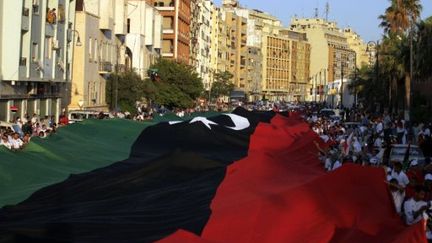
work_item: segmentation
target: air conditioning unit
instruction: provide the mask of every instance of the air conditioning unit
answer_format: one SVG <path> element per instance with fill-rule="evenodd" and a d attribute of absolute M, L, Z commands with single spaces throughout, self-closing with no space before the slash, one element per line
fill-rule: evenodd
<path fill-rule="evenodd" d="M 59 50 L 60 48 L 59 41 L 57 40 L 53 40 L 53 41 L 52 45 L 54 50 Z"/>

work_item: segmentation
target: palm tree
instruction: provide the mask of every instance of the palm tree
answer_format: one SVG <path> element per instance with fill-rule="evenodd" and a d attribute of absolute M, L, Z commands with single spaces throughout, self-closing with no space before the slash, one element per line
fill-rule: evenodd
<path fill-rule="evenodd" d="M 396 38 L 395 41 L 404 39 L 408 36 L 410 37 L 409 40 L 412 41 L 412 29 L 419 18 L 422 7 L 419 0 L 390 0 L 390 6 L 386 9 L 385 14 L 380 16 L 381 22 L 380 26 L 383 27 L 386 35 L 392 38 Z M 412 77 L 411 72 L 412 58 L 402 58 L 401 60 L 410 60 L 403 62 L 404 66 L 405 86 L 405 114 L 408 119 L 410 117 L 406 114 L 409 114 L 411 102 L 411 79 Z M 412 55 L 412 48 L 410 48 L 410 55 Z"/>

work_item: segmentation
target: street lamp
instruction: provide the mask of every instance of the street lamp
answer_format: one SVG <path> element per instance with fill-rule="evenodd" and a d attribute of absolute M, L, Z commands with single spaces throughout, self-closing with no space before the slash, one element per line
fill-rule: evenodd
<path fill-rule="evenodd" d="M 82 44 L 80 38 L 79 32 L 76 30 L 70 30 L 71 32 L 76 33 L 77 37 L 77 40 L 75 45 L 78 46 L 82 46 Z"/>

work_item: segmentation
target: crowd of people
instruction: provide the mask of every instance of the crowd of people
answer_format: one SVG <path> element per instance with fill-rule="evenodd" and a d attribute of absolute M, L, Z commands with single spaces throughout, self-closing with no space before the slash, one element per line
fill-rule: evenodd
<path fill-rule="evenodd" d="M 35 114 L 34 113 L 31 117 L 27 115 L 21 118 L 17 117 L 12 123 L 14 127 L 9 127 L 0 130 L 1 141 L 0 142 L 0 146 L 3 146 L 8 149 L 13 151 L 20 150 L 26 146 L 30 141 L 32 137 L 37 137 L 44 138 L 56 132 L 57 125 L 53 116 L 50 117 L 46 116 L 42 118 Z"/>
<path fill-rule="evenodd" d="M 423 219 L 427 222 L 427 239 L 432 241 L 432 221 L 428 219 L 432 213 L 432 165 L 430 159 L 432 151 L 432 139 L 431 135 L 432 123 L 411 123 L 404 120 L 401 116 L 388 114 L 372 114 L 359 109 L 341 109 L 339 115 L 331 115 L 320 113 L 324 107 L 318 105 L 305 107 L 306 118 L 314 132 L 319 135 L 323 143 L 315 143 L 319 153 L 319 157 L 327 171 L 332 171 L 336 170 L 346 163 L 353 163 L 365 166 L 382 167 L 387 175 L 386 183 L 389 187 L 395 206 L 396 211 L 408 225 L 416 224 Z M 392 150 L 398 151 L 398 153 L 392 152 Z"/>

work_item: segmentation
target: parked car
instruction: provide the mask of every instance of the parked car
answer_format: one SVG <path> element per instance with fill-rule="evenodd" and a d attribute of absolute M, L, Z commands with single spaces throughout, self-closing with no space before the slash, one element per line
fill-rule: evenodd
<path fill-rule="evenodd" d="M 390 162 L 395 161 L 401 162 L 402 163 L 405 157 L 406 152 L 408 147 L 408 145 L 402 144 L 394 144 L 391 149 L 390 156 Z M 420 165 L 425 163 L 425 158 L 421 150 L 418 146 L 414 145 L 410 145 L 409 157 L 409 161 L 416 159 Z"/>
<path fill-rule="evenodd" d="M 323 117 L 326 117 L 336 122 L 340 122 L 342 120 L 340 116 L 340 111 L 337 109 L 322 109 L 321 111 L 320 109 L 319 115 Z"/>
<path fill-rule="evenodd" d="M 99 117 L 100 111 L 88 110 L 76 110 L 72 111 L 69 111 L 68 114 L 69 124 L 74 124 L 72 123 L 80 122 L 87 119 L 98 119 Z M 103 113 L 105 118 L 109 117 L 109 114 L 107 113 Z"/>

